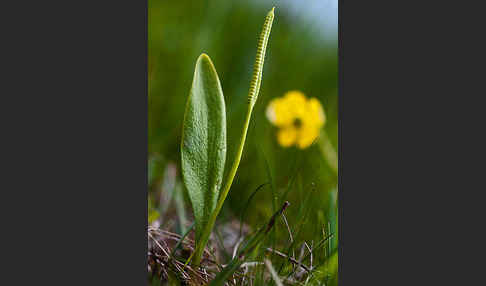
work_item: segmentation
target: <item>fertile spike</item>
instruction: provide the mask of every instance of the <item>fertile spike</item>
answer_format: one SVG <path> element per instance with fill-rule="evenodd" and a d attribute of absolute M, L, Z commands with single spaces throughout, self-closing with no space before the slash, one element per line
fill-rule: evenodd
<path fill-rule="evenodd" d="M 252 78 L 250 85 L 249 96 L 248 94 L 249 103 L 253 105 L 257 99 L 260 87 L 263 69 L 264 61 L 265 54 L 270 33 L 274 17 L 274 11 L 275 7 L 273 7 L 271 11 L 266 16 L 262 31 L 258 41 L 256 57 Z"/>

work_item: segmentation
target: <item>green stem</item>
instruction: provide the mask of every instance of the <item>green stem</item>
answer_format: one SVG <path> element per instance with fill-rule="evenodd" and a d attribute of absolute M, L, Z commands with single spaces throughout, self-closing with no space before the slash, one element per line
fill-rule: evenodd
<path fill-rule="evenodd" d="M 337 176 L 338 173 L 338 156 L 334 148 L 331 143 L 327 134 L 324 129 L 322 129 L 318 141 L 319 147 L 324 158 L 327 162 L 329 166 Z"/>
<path fill-rule="evenodd" d="M 267 14 L 261 35 L 259 39 L 255 64 L 248 97 L 248 108 L 240 141 L 236 156 L 230 171 L 226 182 L 219 197 L 215 210 L 212 213 L 207 224 L 203 230 L 201 237 L 193 253 L 186 263 L 186 264 L 193 258 L 193 263 L 191 264 L 198 266 L 200 263 L 204 249 L 214 226 L 216 219 L 221 209 L 228 194 L 235 176 L 242 156 L 252 112 L 257 99 L 260 87 L 262 75 L 264 58 L 268 40 L 274 16 L 274 7 L 268 14 Z"/>
<path fill-rule="evenodd" d="M 200 243 L 196 246 L 193 263 L 195 265 L 199 265 L 205 245 L 208 240 L 217 217 L 221 209 L 228 194 L 237 171 L 241 158 L 246 140 L 246 136 L 249 125 L 250 120 L 253 107 L 252 105 L 249 105 L 249 109 L 248 109 L 241 138 L 239 147 L 237 152 L 236 157 L 229 174 L 225 185 L 217 203 L 216 207 L 211 216 L 203 231 L 200 241 L 205 243 Z"/>

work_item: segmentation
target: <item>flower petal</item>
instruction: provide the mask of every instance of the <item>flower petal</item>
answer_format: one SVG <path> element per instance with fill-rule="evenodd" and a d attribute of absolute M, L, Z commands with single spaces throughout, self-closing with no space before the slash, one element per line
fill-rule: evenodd
<path fill-rule="evenodd" d="M 290 91 L 285 94 L 283 99 L 287 108 L 288 108 L 293 118 L 297 117 L 301 117 L 304 116 L 307 110 L 307 99 L 303 93 L 299 91 L 293 90 L 295 91 Z"/>
<path fill-rule="evenodd" d="M 309 112 L 315 119 L 316 124 L 320 126 L 321 127 L 325 124 L 326 120 L 326 117 L 323 109 L 321 104 L 318 99 L 314 98 L 310 98 L 308 101 L 308 106 Z"/>
<path fill-rule="evenodd" d="M 297 131 L 293 126 L 289 126 L 291 127 L 281 128 L 278 132 L 277 136 L 278 142 L 279 144 L 284 147 L 288 147 L 294 144 L 295 144 L 297 137 Z"/>
<path fill-rule="evenodd" d="M 273 99 L 268 105 L 266 109 L 266 116 L 269 121 L 273 124 L 276 124 L 277 115 L 276 114 L 276 105 L 279 99 Z"/>
<path fill-rule="evenodd" d="M 267 107 L 266 114 L 267 117 L 271 123 L 277 126 L 287 126 L 293 123 L 294 117 L 292 111 L 290 107 L 283 98 L 276 98 L 271 101 Z"/>
<path fill-rule="evenodd" d="M 298 134 L 297 145 L 300 149 L 304 149 L 310 146 L 319 135 L 320 129 L 319 127 L 310 125 L 305 125 L 299 130 Z"/>

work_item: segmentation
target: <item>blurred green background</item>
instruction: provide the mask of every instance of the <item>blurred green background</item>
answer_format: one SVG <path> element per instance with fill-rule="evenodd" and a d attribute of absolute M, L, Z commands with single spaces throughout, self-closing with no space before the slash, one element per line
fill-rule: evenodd
<path fill-rule="evenodd" d="M 337 233 L 337 176 L 329 167 L 322 155 L 318 146 L 314 145 L 304 150 L 280 147 L 276 140 L 276 130 L 265 117 L 265 108 L 272 98 L 281 96 L 288 90 L 300 90 L 310 97 L 316 97 L 322 102 L 327 118 L 325 130 L 337 152 L 338 114 L 337 86 L 338 82 L 337 5 L 332 1 L 234 1 L 222 0 L 200 1 L 175 1 L 149 0 L 148 48 L 149 102 L 148 110 L 149 134 L 149 197 L 156 208 L 163 181 L 163 173 L 169 161 L 177 165 L 177 176 L 180 181 L 180 144 L 183 116 L 197 57 L 204 52 L 210 56 L 217 70 L 225 97 L 227 116 L 228 151 L 226 165 L 230 165 L 233 161 L 247 107 L 247 95 L 256 52 L 257 40 L 267 12 L 275 5 L 275 17 L 267 51 L 260 94 L 253 115 L 243 156 L 233 185 L 220 216 L 220 222 L 239 217 L 251 193 L 261 184 L 269 183 L 256 194 L 246 212 L 244 221 L 254 229 L 262 225 L 285 199 L 292 203 L 286 212 L 291 229 L 297 229 L 303 225 L 300 239 L 315 242 L 322 238 L 322 231 Z M 281 234 L 279 240 L 288 240 L 287 229 L 279 227 L 276 231 Z M 333 236 L 332 249 L 337 247 L 337 236 Z M 185 195 L 188 216 L 192 211 Z"/>

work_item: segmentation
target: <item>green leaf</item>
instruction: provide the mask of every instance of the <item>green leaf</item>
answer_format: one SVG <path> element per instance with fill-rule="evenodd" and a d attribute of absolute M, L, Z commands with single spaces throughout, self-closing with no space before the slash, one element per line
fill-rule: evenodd
<path fill-rule="evenodd" d="M 192 86 L 188 100 L 184 117 L 181 149 L 182 169 L 183 179 L 188 192 L 193 209 L 196 223 L 196 240 L 199 241 L 202 232 L 216 206 L 222 181 L 226 155 L 226 123 L 225 104 L 223 94 L 218 76 L 213 64 L 207 54 L 201 54 L 196 63 Z"/>

